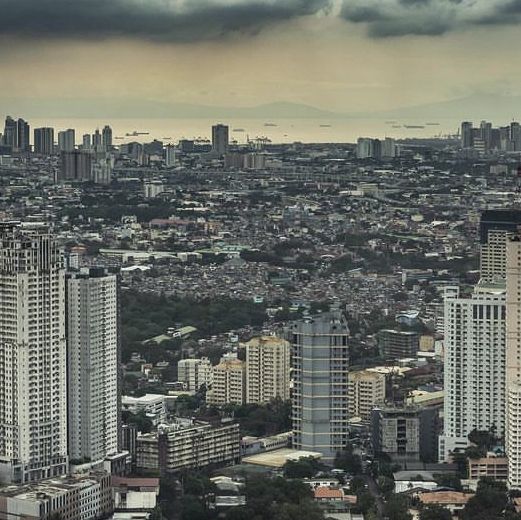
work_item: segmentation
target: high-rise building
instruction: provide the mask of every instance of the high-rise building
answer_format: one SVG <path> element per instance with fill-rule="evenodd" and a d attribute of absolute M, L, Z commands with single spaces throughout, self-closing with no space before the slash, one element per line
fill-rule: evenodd
<path fill-rule="evenodd" d="M 70 152 L 74 151 L 75 147 L 75 129 L 66 129 L 68 130 L 58 132 L 58 150 L 61 152 Z"/>
<path fill-rule="evenodd" d="M 416 357 L 419 347 L 420 334 L 413 331 L 403 331 L 391 329 L 385 329 L 379 331 L 377 335 L 378 347 L 381 355 L 386 359 L 396 359 Z"/>
<path fill-rule="evenodd" d="M 484 144 L 485 149 L 488 151 L 492 149 L 492 123 L 485 121 L 481 121 L 480 128 L 480 137 Z"/>
<path fill-rule="evenodd" d="M 373 155 L 373 140 L 369 138 L 359 138 L 357 144 L 357 149 L 356 154 L 358 159 L 362 159 L 371 158 Z"/>
<path fill-rule="evenodd" d="M 511 143 L 512 151 L 521 151 L 521 125 L 517 122 L 512 122 L 510 125 L 510 139 Z"/>
<path fill-rule="evenodd" d="M 3 144 L 9 148 L 14 152 L 26 152 L 30 151 L 30 126 L 26 121 L 20 118 L 16 120 L 9 116 L 7 116 L 5 122 L 3 138 Z"/>
<path fill-rule="evenodd" d="M 293 444 L 296 449 L 314 451 L 322 454 L 322 461 L 332 464 L 337 453 L 345 448 L 348 438 L 349 400 L 348 391 L 349 347 L 349 330 L 346 318 L 340 310 L 334 309 L 330 312 L 306 318 L 292 324 L 288 329 L 288 338 L 292 345 L 292 372 L 294 383 L 292 395 L 292 415 L 294 435 Z"/>
<path fill-rule="evenodd" d="M 377 454 L 385 453 L 394 461 L 399 462 L 416 461 L 433 462 L 437 460 L 436 448 L 437 440 L 437 410 L 430 408 L 421 408 L 413 406 L 399 407 L 376 407 L 371 413 L 371 437 L 373 450 Z"/>
<path fill-rule="evenodd" d="M 208 388 L 212 385 L 213 377 L 213 368 L 211 363 L 207 356 L 199 359 L 183 359 L 178 362 L 178 375 L 177 379 L 185 384 L 188 391 L 198 391 L 203 384 Z"/>
<path fill-rule="evenodd" d="M 291 348 L 288 341 L 273 336 L 263 336 L 254 338 L 242 345 L 246 352 L 246 403 L 267 403 L 276 398 L 286 401 L 290 398 L 290 354 Z"/>
<path fill-rule="evenodd" d="M 373 408 L 378 404 L 384 403 L 386 394 L 386 379 L 385 375 L 380 373 L 363 370 L 362 371 L 350 372 L 348 377 L 349 413 L 349 417 L 359 417 L 365 420 L 369 419 Z"/>
<path fill-rule="evenodd" d="M 34 152 L 38 154 L 45 155 L 52 155 L 54 152 L 54 128 L 43 128 L 38 128 L 34 130 Z"/>
<path fill-rule="evenodd" d="M 213 367 L 213 377 L 212 388 L 207 394 L 207 403 L 214 405 L 221 406 L 229 404 L 234 404 L 241 405 L 245 403 L 245 363 L 237 359 L 224 359 L 217 366 Z"/>
<path fill-rule="evenodd" d="M 82 146 L 83 150 L 91 150 L 91 135 L 89 134 L 84 134 L 82 138 Z"/>
<path fill-rule="evenodd" d="M 394 158 L 398 155 L 395 140 L 387 137 L 382 143 L 382 157 L 385 158 Z"/>
<path fill-rule="evenodd" d="M 463 298 L 456 292 L 448 294 L 445 299 L 444 370 L 444 432 L 440 440 L 440 459 L 447 460 L 451 452 L 466 448 L 469 444 L 468 435 L 474 430 L 489 430 L 492 426 L 498 435 L 503 435 L 505 419 L 505 398 L 506 347 L 505 328 L 506 304 L 505 281 L 487 284 L 483 281 L 476 286 L 471 297 Z"/>
<path fill-rule="evenodd" d="M 175 167 L 177 163 L 176 160 L 176 148 L 172 145 L 167 145 L 165 148 L 165 163 L 167 168 L 171 168 Z"/>
<path fill-rule="evenodd" d="M 85 181 L 91 180 L 92 176 L 92 153 L 81 150 L 74 150 L 70 152 L 62 152 L 61 157 L 60 174 L 59 179 L 62 180 Z"/>
<path fill-rule="evenodd" d="M 474 143 L 474 139 L 473 122 L 463 122 L 461 126 L 461 145 L 464 149 L 468 148 L 472 148 Z"/>
<path fill-rule="evenodd" d="M 20 117 L 17 121 L 17 151 L 22 152 L 26 152 L 30 151 L 30 127 L 28 123 Z"/>
<path fill-rule="evenodd" d="M 97 128 L 92 136 L 92 146 L 95 151 L 101 151 L 103 145 L 102 136 L 99 130 Z"/>
<path fill-rule="evenodd" d="M 65 310 L 65 274 L 62 254 L 52 236 L 44 229 L 31 229 L 12 224 L 3 224 L 0 229 L 0 305 L 2 320 L 0 331 L 0 480 L 4 482 L 29 482 L 64 474 L 67 470 L 67 416 Z"/>
<path fill-rule="evenodd" d="M 217 124 L 212 127 L 212 150 L 214 154 L 220 155 L 224 155 L 228 151 L 229 143 L 229 127 L 221 124 Z"/>
<path fill-rule="evenodd" d="M 521 490 L 521 242 L 516 234 L 507 244 L 506 292 L 507 296 L 506 307 L 506 385 L 507 399 L 505 444 L 509 467 L 508 476 L 509 486 Z"/>
<path fill-rule="evenodd" d="M 112 147 L 113 140 L 113 136 L 111 126 L 107 125 L 103 128 L 102 133 L 102 143 L 103 147 L 106 151 L 110 151 Z"/>
<path fill-rule="evenodd" d="M 15 120 L 11 116 L 7 116 L 5 122 L 3 137 L 3 144 L 7 147 L 13 150 L 17 148 L 17 124 Z"/>
<path fill-rule="evenodd" d="M 512 236 L 516 233 L 521 224 L 521 211 L 515 210 L 490 210 L 482 212 L 480 223 L 480 259 L 481 279 L 486 281 L 505 280 L 506 276 L 507 252 L 507 243 Z"/>
<path fill-rule="evenodd" d="M 119 355 L 118 302 L 118 279 L 116 274 L 111 274 L 100 268 L 86 268 L 69 275 L 67 282 L 68 398 L 69 402 L 68 412 L 69 426 L 68 432 L 69 446 L 69 457 L 73 460 L 83 460 L 98 461 L 118 452 L 118 421 L 120 406 L 120 400 L 118 380 Z"/>

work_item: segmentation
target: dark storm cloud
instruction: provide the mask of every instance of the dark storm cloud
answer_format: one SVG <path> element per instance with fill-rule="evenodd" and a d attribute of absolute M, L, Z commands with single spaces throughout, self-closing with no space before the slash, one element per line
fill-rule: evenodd
<path fill-rule="evenodd" d="M 509 25 L 521 23 L 521 0 L 343 0 L 343 6 L 341 12 L 341 17 L 350 22 L 367 24 L 369 36 L 380 38 L 409 35 L 422 35 L 435 36 L 480 25 Z"/>
<path fill-rule="evenodd" d="M 266 26 L 301 16 L 315 14 L 330 7 L 332 0 L 0 0 L 0 33 L 28 37 L 71 38 L 89 38 L 126 37 L 156 40 L 185 42 L 216 39 L 235 33 L 254 34 Z"/>

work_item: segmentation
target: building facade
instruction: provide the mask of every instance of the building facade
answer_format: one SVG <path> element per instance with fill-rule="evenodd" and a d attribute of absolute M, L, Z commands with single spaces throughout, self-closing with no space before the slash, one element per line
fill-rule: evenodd
<path fill-rule="evenodd" d="M 436 427 L 438 410 L 411 406 L 406 407 L 376 407 L 371 414 L 371 439 L 374 452 L 387 454 L 393 461 L 402 462 L 421 460 L 427 462 L 435 461 L 437 457 L 437 432 Z"/>
<path fill-rule="evenodd" d="M 241 405 L 245 403 L 246 393 L 246 365 L 243 361 L 236 359 L 226 359 L 221 361 L 217 366 L 213 367 L 213 377 L 212 388 L 207 394 L 207 402 L 212 405 L 221 406 L 229 404 Z"/>
<path fill-rule="evenodd" d="M 65 275 L 62 253 L 47 229 L 25 228 L 15 224 L 3 224 L 0 228 L 0 312 L 1 316 L 0 339 L 0 482 L 30 482 L 64 474 L 67 470 L 67 417 L 65 311 Z"/>
<path fill-rule="evenodd" d="M 34 130 L 34 151 L 35 153 L 48 156 L 54 153 L 54 128 L 38 128 Z"/>
<path fill-rule="evenodd" d="M 70 274 L 67 283 L 67 335 L 68 339 L 69 457 L 73 460 L 85 460 L 96 461 L 118 452 L 118 420 L 120 408 L 120 397 L 118 380 L 119 352 L 118 275 L 108 273 L 105 269 L 96 268 L 86 269 Z"/>
<path fill-rule="evenodd" d="M 517 236 L 508 241 L 507 248 L 506 291 L 507 296 L 506 307 L 506 375 L 507 408 L 506 413 L 506 450 L 509 466 L 509 487 L 521 490 L 521 242 Z"/>
<path fill-rule="evenodd" d="M 246 352 L 246 403 L 267 403 L 276 398 L 286 401 L 290 399 L 290 361 L 291 347 L 288 341 L 272 336 L 264 336 L 254 338 L 242 345 Z"/>
<path fill-rule="evenodd" d="M 113 510 L 113 503 L 111 481 L 110 474 L 103 472 L 92 472 L 86 476 L 56 478 L 22 486 L 11 486 L 0 489 L 0 520 L 11 520 L 15 518 L 22 518 L 26 520 L 52 520 L 58 518 L 62 520 L 96 520 L 109 517 Z"/>
<path fill-rule="evenodd" d="M 350 418 L 354 417 L 358 417 L 369 421 L 372 409 L 378 404 L 382 404 L 385 400 L 386 392 L 386 378 L 384 374 L 366 371 L 358 371 L 356 372 L 350 372 L 348 378 L 349 414 Z"/>
<path fill-rule="evenodd" d="M 500 437 L 504 433 L 506 393 L 505 389 L 506 355 L 505 321 L 506 313 L 506 298 L 504 281 L 496 284 L 479 283 L 470 298 L 461 297 L 456 293 L 445 298 L 444 411 L 444 433 L 440 440 L 440 458 L 447 461 L 451 452 L 468 446 L 468 434 L 475 429 L 488 431 L 492 426 Z"/>
<path fill-rule="evenodd" d="M 211 363 L 207 356 L 199 359 L 183 359 L 178 362 L 178 380 L 186 385 L 186 389 L 189 391 L 198 391 L 203 384 L 208 388 L 212 385 L 213 377 L 213 368 Z"/>
<path fill-rule="evenodd" d="M 294 433 L 293 446 L 297 449 L 322 453 L 323 462 L 332 464 L 337 453 L 345 448 L 348 437 L 349 402 L 348 389 L 349 349 L 349 330 L 346 318 L 340 310 L 335 309 L 330 312 L 307 318 L 292 324 L 288 330 L 288 338 L 292 346 L 292 370 L 294 385 L 292 396 L 292 417 Z"/>
<path fill-rule="evenodd" d="M 179 471 L 185 469 L 195 469 L 213 465 L 223 465 L 237 463 L 240 458 L 240 433 L 238 423 L 230 423 L 213 426 L 208 423 L 195 423 L 189 426 L 177 425 L 164 425 L 155 432 L 139 436 L 137 440 L 137 450 L 136 465 L 139 470 L 158 470 L 162 473 Z"/>
<path fill-rule="evenodd" d="M 388 329 L 378 331 L 377 337 L 379 350 L 382 356 L 386 359 L 395 359 L 416 357 L 417 353 L 419 350 L 419 342 L 420 336 L 417 332 L 409 331 L 403 331 Z"/>

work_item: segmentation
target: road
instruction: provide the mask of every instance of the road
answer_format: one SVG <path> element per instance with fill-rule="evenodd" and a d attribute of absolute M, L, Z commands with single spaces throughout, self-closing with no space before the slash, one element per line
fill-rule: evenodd
<path fill-rule="evenodd" d="M 379 489 L 374 479 L 370 475 L 366 475 L 365 478 L 368 488 L 368 490 L 374 498 L 377 511 L 378 520 L 385 520 L 385 505 L 383 500 Z"/>

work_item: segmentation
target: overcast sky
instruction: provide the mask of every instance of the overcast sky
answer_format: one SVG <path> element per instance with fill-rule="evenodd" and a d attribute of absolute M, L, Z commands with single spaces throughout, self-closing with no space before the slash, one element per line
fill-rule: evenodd
<path fill-rule="evenodd" d="M 521 69 L 519 63 L 521 28 L 521 0 L 0 0 L 0 99 L 54 99 L 73 98 L 120 97 L 226 106 L 247 106 L 276 101 L 293 101 L 341 112 L 375 110 L 442 101 L 476 93 L 521 94 Z"/>

